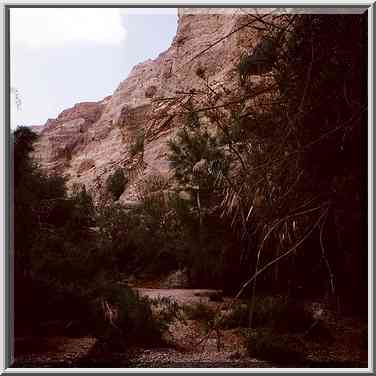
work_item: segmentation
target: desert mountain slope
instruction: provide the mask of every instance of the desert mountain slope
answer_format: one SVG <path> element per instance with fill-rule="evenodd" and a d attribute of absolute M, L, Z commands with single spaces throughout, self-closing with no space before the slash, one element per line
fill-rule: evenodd
<path fill-rule="evenodd" d="M 119 166 L 129 171 L 130 183 L 121 198 L 122 202 L 137 199 L 135 193 L 137 185 L 150 175 L 158 175 L 169 176 L 169 163 L 166 158 L 167 148 L 166 141 L 173 136 L 181 121 L 175 114 L 181 103 L 188 99 L 187 94 L 204 89 L 205 82 L 197 74 L 198 67 L 204 71 L 211 85 L 221 84 L 230 85 L 237 81 L 236 64 L 242 51 L 255 46 L 257 39 L 254 30 L 247 28 L 223 38 L 248 21 L 241 9 L 207 10 L 180 8 L 178 14 L 178 26 L 176 35 L 169 49 L 153 60 L 148 60 L 135 66 L 129 75 L 118 87 L 112 95 L 98 102 L 83 102 L 63 111 L 56 119 L 49 119 L 44 126 L 35 148 L 34 154 L 41 167 L 49 171 L 58 171 L 68 178 L 68 185 L 85 184 L 86 188 L 94 193 L 100 192 L 107 177 Z M 130 152 L 133 143 L 140 134 L 144 134 L 144 152 L 132 156 Z M 199 54 L 220 39 L 224 39 L 204 53 Z"/>

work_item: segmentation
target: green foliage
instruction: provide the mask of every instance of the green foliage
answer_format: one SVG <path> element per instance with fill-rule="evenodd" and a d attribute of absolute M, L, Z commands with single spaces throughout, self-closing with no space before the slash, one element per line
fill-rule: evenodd
<path fill-rule="evenodd" d="M 64 218 L 52 218 L 54 212 L 60 214 L 64 217 L 65 199 L 66 201 L 65 182 L 61 177 L 55 176 L 45 176 L 40 172 L 30 156 L 33 149 L 33 142 L 38 138 L 31 130 L 25 127 L 20 127 L 13 133 L 14 161 L 14 231 L 15 262 L 17 266 L 16 272 L 17 276 L 30 275 L 32 259 L 31 251 L 34 245 L 35 239 L 46 225 L 60 225 Z"/>
<path fill-rule="evenodd" d="M 92 319 L 92 324 L 95 336 L 99 339 L 100 343 L 110 350 L 117 351 L 124 350 L 126 345 L 133 344 L 146 344 L 150 345 L 160 343 L 161 339 L 161 330 L 157 321 L 153 315 L 150 304 L 147 298 L 140 297 L 136 292 L 124 286 L 118 286 L 110 284 L 95 292 L 98 297 L 92 301 L 93 312 Z"/>
<path fill-rule="evenodd" d="M 13 134 L 15 183 L 14 189 L 14 271 L 15 305 L 15 330 L 17 334 L 29 330 L 38 332 L 45 320 L 82 320 L 84 324 L 90 311 L 90 297 L 106 275 L 108 280 L 115 277 L 111 262 L 97 245 L 96 233 L 91 228 L 95 223 L 95 210 L 91 197 L 84 188 L 76 188 L 70 197 L 66 190 L 65 181 L 62 177 L 54 175 L 49 176 L 42 173 L 30 157 L 36 137 L 26 128 L 19 128 Z M 87 327 L 82 323 L 81 327 Z"/>
<path fill-rule="evenodd" d="M 184 312 L 188 319 L 193 320 L 200 321 L 208 327 L 213 324 L 215 316 L 215 312 L 213 308 L 210 307 L 206 304 L 200 302 L 195 304 L 189 305 L 184 306 Z"/>
<path fill-rule="evenodd" d="M 107 252 L 108 258 L 113 260 L 115 270 L 125 273 L 135 273 L 160 274 L 167 273 L 179 267 L 178 261 L 181 249 L 180 245 L 182 241 L 179 233 L 179 229 L 174 217 L 167 215 L 168 209 L 158 200 L 153 201 L 149 198 L 146 205 L 132 209 L 125 209 L 117 203 L 101 206 L 98 211 L 97 223 L 100 235 L 99 240 L 101 249 Z"/>
<path fill-rule="evenodd" d="M 257 358 L 271 361 L 281 365 L 291 366 L 295 366 L 302 364 L 306 359 L 308 354 L 306 348 L 305 343 L 301 340 L 299 336 L 286 334 L 284 335 L 275 335 L 272 331 L 265 329 L 266 330 L 251 331 L 247 337 L 247 348 L 250 355 Z"/>
<path fill-rule="evenodd" d="M 128 179 L 124 172 L 122 168 L 117 168 L 114 173 L 107 178 L 106 183 L 106 188 L 107 192 L 111 193 L 112 197 L 116 202 L 120 197 L 123 192 L 128 181 Z"/>
<path fill-rule="evenodd" d="M 72 198 L 75 203 L 76 209 L 75 213 L 76 215 L 77 226 L 81 227 L 84 226 L 91 226 L 95 224 L 95 216 L 96 214 L 94 205 L 93 200 L 90 194 L 86 190 L 85 184 L 81 189 L 77 189 L 73 191 Z"/>
<path fill-rule="evenodd" d="M 278 37 L 272 35 L 268 35 L 263 37 L 258 44 L 252 54 L 243 53 L 240 58 L 237 68 L 239 75 L 241 84 L 244 84 L 247 79 L 250 75 L 258 75 L 269 72 L 271 71 L 276 59 L 278 55 L 278 50 L 279 44 Z"/>
<path fill-rule="evenodd" d="M 279 306 L 275 306 L 272 318 L 272 324 L 275 330 L 275 331 L 283 333 L 283 332 L 296 333 L 303 333 L 308 330 L 314 322 L 313 318 L 312 313 L 307 310 L 303 302 L 299 301 L 291 301 L 286 303 Z"/>
<path fill-rule="evenodd" d="M 209 132 L 202 124 L 198 114 L 194 109 L 192 102 L 188 102 L 188 111 L 185 121 L 185 126 L 178 131 L 175 138 L 168 142 L 168 146 L 170 150 L 168 157 L 176 178 L 181 184 L 189 189 L 195 189 L 196 186 L 202 192 L 214 189 L 216 173 L 220 171 L 225 175 L 227 172 L 227 161 L 224 153 L 219 144 L 217 137 Z"/>
<path fill-rule="evenodd" d="M 138 225 L 138 218 L 125 211 L 123 207 L 117 203 L 112 203 L 105 205 L 101 205 L 97 210 L 96 222 L 98 229 L 98 245 L 107 258 L 103 260 L 105 269 L 112 268 L 112 272 L 116 274 L 125 273 L 130 273 L 137 263 L 137 249 L 135 235 L 135 230 Z"/>
<path fill-rule="evenodd" d="M 256 297 L 252 319 L 252 328 L 269 328 L 278 333 L 303 333 L 308 330 L 314 322 L 312 315 L 305 307 L 304 304 L 298 301 L 289 301 L 282 297 L 264 296 Z M 222 327 L 229 329 L 239 327 L 249 328 L 250 310 L 250 303 L 240 303 L 235 305 L 222 321 Z"/>
<path fill-rule="evenodd" d="M 223 152 L 219 147 L 216 137 L 211 135 L 206 129 L 196 128 L 192 130 L 187 127 L 183 127 L 177 134 L 175 140 L 170 140 L 168 144 L 170 152 L 168 157 L 176 177 L 180 183 L 190 188 L 197 186 L 203 191 L 208 190 L 214 186 L 215 177 L 210 174 L 210 168 L 221 168 L 222 172 L 226 174 L 226 160 Z M 202 170 L 195 172 L 194 167 L 200 162 L 204 162 Z"/>
<path fill-rule="evenodd" d="M 182 190 L 190 193 L 191 199 L 185 201 L 173 199 L 170 204 L 173 208 L 185 242 L 184 249 L 185 249 L 184 266 L 188 268 L 191 280 L 194 285 L 223 287 L 217 285 L 223 274 L 223 243 L 218 235 L 221 231 L 225 232 L 225 226 L 212 211 L 216 204 L 216 198 L 220 189 L 220 184 L 218 180 L 218 175 L 225 176 L 228 172 L 228 164 L 226 156 L 215 135 L 210 133 L 202 124 L 198 114 L 193 107 L 193 103 L 189 101 L 187 115 L 185 121 L 185 126 L 178 131 L 175 138 L 168 143 L 170 151 L 168 157 L 175 176 L 179 183 Z M 213 234 L 213 228 L 217 228 L 217 233 Z"/>
<path fill-rule="evenodd" d="M 31 129 L 27 127 L 19 127 L 13 132 L 12 136 L 13 143 L 13 157 L 14 179 L 14 186 L 18 189 L 20 183 L 20 179 L 25 175 L 29 175 L 33 173 L 34 165 L 29 155 L 33 150 L 33 143 L 37 140 L 38 136 Z"/>
<path fill-rule="evenodd" d="M 241 327 L 247 328 L 249 325 L 249 305 L 247 304 L 236 304 L 226 316 L 222 319 L 221 323 L 221 327 L 224 329 L 231 329 Z"/>
<path fill-rule="evenodd" d="M 302 310 L 300 305 L 298 310 L 294 313 L 292 309 L 288 308 L 290 303 L 283 297 L 263 296 L 258 296 L 255 301 L 252 325 L 256 327 L 261 326 L 267 326 L 271 327 L 274 326 L 276 321 L 281 322 L 287 322 L 291 321 L 292 325 L 294 325 L 294 319 L 301 316 Z M 287 312 L 291 311 L 293 314 L 290 321 Z"/>
<path fill-rule="evenodd" d="M 103 341 L 122 347 L 124 339 L 140 337 L 141 341 L 157 340 L 160 333 L 178 314 L 179 308 L 170 302 L 150 302 L 115 284 L 124 275 L 163 275 L 173 270 L 187 268 L 192 286 L 236 288 L 259 267 L 267 264 L 304 240 L 304 246 L 291 253 L 289 261 L 276 263 L 257 279 L 257 288 L 264 293 L 282 293 L 289 298 L 257 297 L 252 322 L 260 336 L 249 341 L 251 354 L 267 354 L 274 359 L 299 360 L 302 354 L 294 337 L 284 336 L 285 332 L 302 333 L 311 327 L 312 317 L 299 302 L 303 296 L 321 296 L 331 288 L 329 275 L 334 275 L 336 294 L 358 309 L 366 296 L 366 237 L 362 230 L 365 150 L 364 95 L 364 18 L 359 16 L 285 15 L 291 29 L 275 50 L 279 53 L 262 94 L 255 97 L 256 88 L 244 85 L 229 91 L 209 87 L 200 106 L 211 110 L 196 112 L 192 99 L 185 107 L 187 116 L 175 139 L 169 142 L 169 159 L 179 186 L 189 197 L 183 200 L 178 192 L 165 194 L 165 181 L 150 181 L 144 192 L 140 192 L 141 206 L 131 209 L 122 207 L 119 203 L 100 203 L 97 209 L 84 186 L 68 195 L 63 177 L 44 175 L 30 157 L 37 136 L 27 128 L 19 128 L 12 134 L 14 150 L 15 300 L 16 332 L 21 319 L 31 329 L 48 319 L 79 320 L 82 324 L 88 316 L 94 315 L 88 327 Z M 124 191 L 128 179 L 121 168 L 107 179 L 106 189 L 117 201 Z M 224 327 L 248 326 L 249 305 L 237 305 L 223 322 Z M 212 310 L 203 304 L 186 310 L 187 316 L 208 323 L 214 319 Z M 238 71 L 243 82 L 252 71 L 251 54 L 241 56 Z M 130 147 L 131 156 L 144 150 L 144 134 L 139 133 Z M 109 311 L 116 313 L 116 328 L 104 318 Z M 273 332 L 260 334 L 261 327 L 273 328 Z M 150 305 L 159 310 L 159 318 L 153 316 Z M 302 285 L 303 293 L 295 296 Z M 222 103 L 233 103 L 225 108 Z"/>
<path fill-rule="evenodd" d="M 292 296 L 302 287 L 303 295 L 317 298 L 328 294 L 341 296 L 348 309 L 365 309 L 366 295 L 357 293 L 366 290 L 366 254 L 357 250 L 364 249 L 362 224 L 366 218 L 362 210 L 365 182 L 364 174 L 366 127 L 366 102 L 364 54 L 366 50 L 366 19 L 362 16 L 283 15 L 270 18 L 262 40 L 253 53 L 241 55 L 238 71 L 242 83 L 251 74 L 269 73 L 267 77 L 230 89 L 209 86 L 202 98 L 200 116 L 211 122 L 219 134 L 218 145 L 225 145 L 230 174 L 218 174 L 222 189 L 212 191 L 211 199 L 200 200 L 210 209 L 221 208 L 218 213 L 237 235 L 241 257 L 236 274 L 246 281 L 261 266 L 271 265 L 257 281 L 257 288 L 266 293 L 273 291 Z M 190 121 L 176 143 L 171 143 L 173 168 L 179 181 L 186 186 L 204 186 L 211 179 L 193 174 L 193 164 L 198 162 L 203 154 L 195 138 L 199 133 Z M 351 262 L 344 262 L 343 250 L 345 243 Z M 349 286 L 349 273 L 354 276 L 358 287 Z M 299 244 L 304 244 L 292 252 L 286 253 Z M 350 202 L 344 197 L 357 197 Z M 267 70 L 260 69 L 265 61 Z M 279 257 L 281 261 L 270 263 Z M 202 211 L 197 216 L 202 220 Z M 224 244 L 228 237 L 224 234 Z"/>
<path fill-rule="evenodd" d="M 126 230 L 132 223 L 131 219 L 120 206 L 113 204 L 95 209 L 92 198 L 84 187 L 75 186 L 71 196 L 67 195 L 64 179 L 58 176 L 44 176 L 29 157 L 34 139 L 26 130 L 17 132 L 13 135 L 17 159 L 17 184 L 15 191 L 15 327 L 17 335 L 30 331 L 35 335 L 41 335 L 44 322 L 54 320 L 60 320 L 71 323 L 62 334 L 79 335 L 92 334 L 98 338 L 100 346 L 116 351 L 124 349 L 125 344 L 132 342 L 146 344 L 159 342 L 162 326 L 153 317 L 149 302 L 125 286 L 118 286 L 115 282 L 121 278 L 121 260 L 131 261 L 132 243 Z M 91 228 L 97 224 L 99 233 Z"/>

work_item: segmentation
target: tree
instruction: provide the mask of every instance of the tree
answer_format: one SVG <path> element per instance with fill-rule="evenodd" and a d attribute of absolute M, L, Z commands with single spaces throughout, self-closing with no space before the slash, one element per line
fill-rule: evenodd
<path fill-rule="evenodd" d="M 72 197 L 68 195 L 65 184 L 65 179 L 56 175 L 45 175 L 31 158 L 34 143 L 38 137 L 28 128 L 20 126 L 12 135 L 14 155 L 14 272 L 15 326 L 16 332 L 35 328 L 47 318 L 79 316 L 86 313 L 87 303 L 84 296 L 96 286 L 93 281 L 101 271 L 101 255 L 95 248 L 96 242 L 88 228 L 93 220 L 93 209 L 91 197 L 83 190 Z"/>
<path fill-rule="evenodd" d="M 177 133 L 176 137 L 168 142 L 168 146 L 170 150 L 168 157 L 176 178 L 181 185 L 183 190 L 191 191 L 196 198 L 197 207 L 201 206 L 200 196 L 207 197 L 214 194 L 214 190 L 219 189 L 215 185 L 215 173 L 227 174 L 228 165 L 225 153 L 216 136 L 210 133 L 208 129 L 202 125 L 198 115 L 194 111 L 192 102 L 190 100 L 186 117 L 185 124 Z"/>
<path fill-rule="evenodd" d="M 191 109 L 191 118 L 205 117 L 211 128 L 215 127 L 226 150 L 230 173 L 226 175 L 219 173 L 213 174 L 212 180 L 222 185 L 221 217 L 228 219 L 238 236 L 242 257 L 242 277 L 251 276 L 241 292 L 249 291 L 257 276 L 260 288 L 293 294 L 293 289 L 303 286 L 305 293 L 310 296 L 327 295 L 349 301 L 358 300 L 360 295 L 355 292 L 350 300 L 347 274 L 351 272 L 360 287 L 356 290 L 366 291 L 366 261 L 364 241 L 366 237 L 362 225 L 366 217 L 363 210 L 365 197 L 365 96 L 366 70 L 364 64 L 366 18 L 358 15 L 283 15 L 270 16 L 266 21 L 254 15 L 248 16 L 258 22 L 254 30 L 264 29 L 264 37 L 273 48 L 273 59 L 268 59 L 267 69 L 254 69 L 254 54 L 248 53 L 240 59 L 238 84 L 227 88 L 224 83 L 211 86 L 208 78 L 205 82 L 207 89 L 201 96 L 198 90 L 195 99 L 199 105 L 197 109 Z M 187 131 L 176 145 L 171 145 L 175 154 L 177 179 L 191 180 L 192 163 L 180 144 L 189 146 L 194 143 Z M 344 265 L 358 265 L 350 271 Z M 346 203 L 345 196 L 355 198 Z M 253 75 L 261 76 L 253 82 Z"/>
<path fill-rule="evenodd" d="M 193 100 L 190 100 L 186 109 L 186 117 L 184 125 L 178 132 L 175 138 L 168 143 L 170 151 L 168 157 L 176 179 L 180 186 L 179 189 L 185 193 L 189 192 L 190 200 L 182 200 L 177 197 L 173 204 L 173 209 L 180 227 L 180 232 L 185 234 L 185 243 L 186 255 L 184 259 L 184 264 L 190 273 L 191 282 L 199 286 L 205 285 L 210 286 L 223 287 L 224 271 L 224 260 L 226 249 L 232 241 L 230 236 L 225 242 L 226 225 L 218 217 L 218 200 L 222 187 L 217 178 L 218 173 L 223 177 L 227 177 L 228 169 L 228 163 L 227 156 L 216 135 L 203 126 L 200 118 L 194 110 Z"/>

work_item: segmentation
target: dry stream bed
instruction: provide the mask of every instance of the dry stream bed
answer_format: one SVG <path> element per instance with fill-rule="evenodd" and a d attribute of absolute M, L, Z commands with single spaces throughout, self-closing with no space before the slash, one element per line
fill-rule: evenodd
<path fill-rule="evenodd" d="M 250 357 L 247 353 L 242 332 L 239 328 L 209 332 L 197 319 L 176 320 L 170 325 L 165 337 L 167 346 L 156 348 L 131 348 L 127 353 L 105 354 L 99 356 L 92 351 L 97 340 L 92 337 L 73 338 L 60 336 L 39 338 L 17 338 L 15 343 L 16 351 L 13 367 L 94 367 L 149 368 L 153 367 L 164 368 L 172 367 L 179 368 L 211 368 L 215 367 L 248 368 L 279 367 L 280 365 Z M 306 367 L 367 367 L 367 352 L 360 349 L 359 338 L 361 329 L 359 323 L 350 319 L 337 322 L 338 329 L 331 345 L 312 347 L 312 356 L 310 361 L 302 366 Z M 209 297 L 216 290 L 180 289 L 163 289 L 137 288 L 140 295 L 155 299 L 168 298 L 185 307 L 203 303 L 217 312 L 221 311 L 225 314 L 231 303 L 231 299 L 225 298 L 220 301 L 212 301 Z M 289 367 L 298 367 L 292 363 Z"/>

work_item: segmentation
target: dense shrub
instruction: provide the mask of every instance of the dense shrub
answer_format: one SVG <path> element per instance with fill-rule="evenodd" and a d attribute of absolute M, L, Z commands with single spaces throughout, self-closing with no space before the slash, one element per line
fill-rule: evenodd
<path fill-rule="evenodd" d="M 257 278 L 257 290 L 266 293 L 274 292 L 295 297 L 301 288 L 300 297 L 316 298 L 329 295 L 333 302 L 342 301 L 347 309 L 366 312 L 367 291 L 366 220 L 366 140 L 367 133 L 366 118 L 366 17 L 358 15 L 292 15 L 271 16 L 264 30 L 264 41 L 253 52 L 249 51 L 241 57 L 238 71 L 240 78 L 239 86 L 230 88 L 207 84 L 205 94 L 192 96 L 184 107 L 187 117 L 175 139 L 171 141 L 169 158 L 177 180 L 191 195 L 192 213 L 196 214 L 196 240 L 190 250 L 195 259 L 204 260 L 197 268 L 196 276 L 204 275 L 203 268 L 212 272 L 212 265 L 205 262 L 215 256 L 206 246 L 215 238 L 221 238 L 222 244 L 216 253 L 222 257 L 225 247 L 239 250 L 227 259 L 239 257 L 238 265 L 233 261 L 233 274 L 245 281 L 259 269 L 266 266 L 261 276 Z M 218 227 L 212 222 L 207 228 L 203 225 L 209 212 L 226 222 L 227 232 L 214 234 Z M 251 80 L 251 75 L 267 73 L 264 79 Z M 232 247 L 231 231 L 236 235 L 238 247 Z M 226 161 L 226 169 L 218 168 L 218 160 Z M 265 70 L 258 66 L 260 61 L 256 55 L 266 62 Z M 357 287 L 348 284 L 355 279 Z M 222 270 L 221 277 L 227 278 Z"/>
<path fill-rule="evenodd" d="M 170 151 L 168 157 L 176 178 L 182 186 L 189 190 L 195 189 L 202 195 L 202 206 L 210 206 L 204 199 L 209 198 L 208 191 L 219 190 L 215 183 L 215 173 L 227 174 L 228 170 L 228 165 L 225 153 L 219 145 L 218 138 L 214 135 L 203 125 L 201 120 L 195 111 L 192 102 L 190 102 L 184 125 L 177 133 L 175 137 L 168 142 L 169 149 Z"/>
<path fill-rule="evenodd" d="M 144 344 L 151 345 L 160 343 L 161 339 L 161 327 L 153 315 L 150 304 L 147 298 L 140 297 L 136 292 L 127 287 L 110 284 L 96 292 L 98 297 L 92 303 L 93 310 L 92 319 L 92 323 L 94 334 L 106 349 L 116 351 L 123 350 L 128 344 Z"/>
<path fill-rule="evenodd" d="M 15 190 L 14 194 L 15 232 L 14 284 L 15 328 L 16 336 L 27 332 L 41 335 L 45 333 L 45 324 L 54 320 L 60 320 L 70 335 L 93 334 L 109 341 L 123 343 L 123 337 L 134 337 L 141 341 L 154 341 L 158 336 L 159 330 L 154 322 L 148 302 L 125 287 L 117 288 L 115 284 L 120 278 L 120 270 L 117 266 L 123 251 L 114 247 L 123 233 L 126 249 L 131 248 L 126 230 L 131 218 L 121 209 L 115 210 L 110 205 L 111 216 L 102 214 L 103 208 L 95 209 L 91 197 L 84 187 L 75 186 L 71 195 L 67 193 L 64 179 L 58 176 L 47 176 L 40 171 L 31 158 L 32 144 L 36 138 L 28 128 L 20 128 L 14 132 Z M 104 318 L 103 305 L 106 301 L 117 313 L 117 324 L 122 332 L 112 330 Z"/>
<path fill-rule="evenodd" d="M 117 168 L 114 173 L 107 178 L 106 183 L 106 189 L 112 196 L 115 201 L 117 201 L 120 197 L 123 192 L 128 181 L 127 177 L 124 173 L 123 169 L 121 168 Z"/>
<path fill-rule="evenodd" d="M 309 330 L 314 321 L 310 312 L 305 308 L 304 303 L 296 301 L 288 301 L 284 298 L 280 297 L 266 296 L 260 296 L 256 298 L 252 319 L 252 328 L 263 328 L 265 327 L 273 329 L 276 333 L 302 333 Z M 225 328 L 248 327 L 250 318 L 250 303 L 237 303 L 231 310 L 222 321 L 221 326 Z"/>
<path fill-rule="evenodd" d="M 168 157 L 176 178 L 182 191 L 189 193 L 189 199 L 185 200 L 174 199 L 171 204 L 184 237 L 184 247 L 185 251 L 184 264 L 188 271 L 192 286 L 224 288 L 228 287 L 227 277 L 233 262 L 227 262 L 226 255 L 231 247 L 236 248 L 234 240 L 228 230 L 228 224 L 220 218 L 217 208 L 218 200 L 221 190 L 221 185 L 215 174 L 226 176 L 228 172 L 228 163 L 225 152 L 220 145 L 217 137 L 208 130 L 194 109 L 192 100 L 188 104 L 188 110 L 183 126 L 177 133 L 176 137 L 168 142 L 170 152 Z"/>
<path fill-rule="evenodd" d="M 177 224 L 173 216 L 167 216 L 168 210 L 159 200 L 148 198 L 146 205 L 131 209 L 126 209 L 118 203 L 114 203 L 103 205 L 98 208 L 97 224 L 99 228 L 99 240 L 100 248 L 106 252 L 108 258 L 114 266 L 114 270 L 128 274 L 135 274 L 139 276 L 154 276 L 163 275 L 179 268 L 179 259 L 184 250 L 181 245 L 182 241 Z"/>
<path fill-rule="evenodd" d="M 249 326 L 249 305 L 247 304 L 236 304 L 225 317 L 221 320 L 220 324 L 223 329 L 231 329 L 241 327 L 245 327 L 245 328 Z"/>
<path fill-rule="evenodd" d="M 297 337 L 286 336 L 285 332 L 302 333 L 312 327 L 312 317 L 301 302 L 306 297 L 332 295 L 333 300 L 347 302 L 346 307 L 365 313 L 367 297 L 367 257 L 364 224 L 366 142 L 364 64 L 365 39 L 364 34 L 365 18 L 361 16 L 286 15 L 290 29 L 277 50 L 282 52 L 268 72 L 272 85 L 263 88 L 268 94 L 255 98 L 254 86 L 245 84 L 250 75 L 257 73 L 251 66 L 249 53 L 242 56 L 238 67 L 242 85 L 232 90 L 212 88 L 207 80 L 208 91 L 202 98 L 197 94 L 185 105 L 186 120 L 169 145 L 169 157 L 178 185 L 175 192 L 165 195 L 165 182 L 160 181 L 142 194 L 140 207 L 127 210 L 118 203 L 100 202 L 97 209 L 84 187 L 68 195 L 63 177 L 43 174 L 29 156 L 37 136 L 27 128 L 19 128 L 12 134 L 14 150 L 15 326 L 17 332 L 21 322 L 33 329 L 45 320 L 57 319 L 82 322 L 93 312 L 88 330 L 93 330 L 98 338 L 121 348 L 126 340 L 138 337 L 140 341 L 155 340 L 177 310 L 173 305 L 161 311 L 161 323 L 156 322 L 148 302 L 128 289 L 115 287 L 114 282 L 129 274 L 153 276 L 185 268 L 193 286 L 217 287 L 232 292 L 262 266 L 270 266 L 257 279 L 257 292 L 285 294 L 289 299 L 257 296 L 252 317 L 252 328 L 268 327 L 274 330 L 252 339 L 251 351 L 278 359 L 298 360 L 300 356 Z M 116 202 L 127 185 L 127 177 L 120 167 L 107 179 L 106 188 Z M 249 326 L 249 308 L 247 304 L 235 306 L 223 323 L 224 327 Z M 203 304 L 185 309 L 188 317 L 211 324 L 214 312 Z M 144 150 L 144 134 L 139 133 L 129 150 L 133 156 Z M 106 312 L 116 315 L 114 325 L 104 319 Z M 321 325 L 316 325 L 308 334 L 320 336 Z M 272 37 L 279 28 L 270 23 L 267 32 Z M 182 199 L 179 193 L 187 193 L 188 198 Z M 224 106 L 228 98 L 231 106 Z M 289 250 L 288 257 L 282 257 Z"/>
<path fill-rule="evenodd" d="M 281 365 L 295 367 L 301 365 L 306 360 L 307 354 L 305 343 L 301 340 L 299 336 L 286 334 L 284 335 L 277 335 L 269 330 L 259 330 L 250 332 L 247 337 L 247 350 L 250 355 L 257 358 L 271 361 Z"/>
<path fill-rule="evenodd" d="M 192 320 L 196 320 L 201 322 L 206 326 L 208 327 L 213 324 L 215 316 L 215 310 L 206 304 L 200 302 L 195 304 L 189 305 L 185 305 L 183 309 L 185 314 L 188 319 Z"/>
<path fill-rule="evenodd" d="M 308 330 L 314 322 L 312 315 L 312 313 L 308 311 L 302 301 L 291 301 L 277 308 L 274 314 L 273 321 L 273 326 L 275 330 L 279 332 L 302 333 Z"/>

